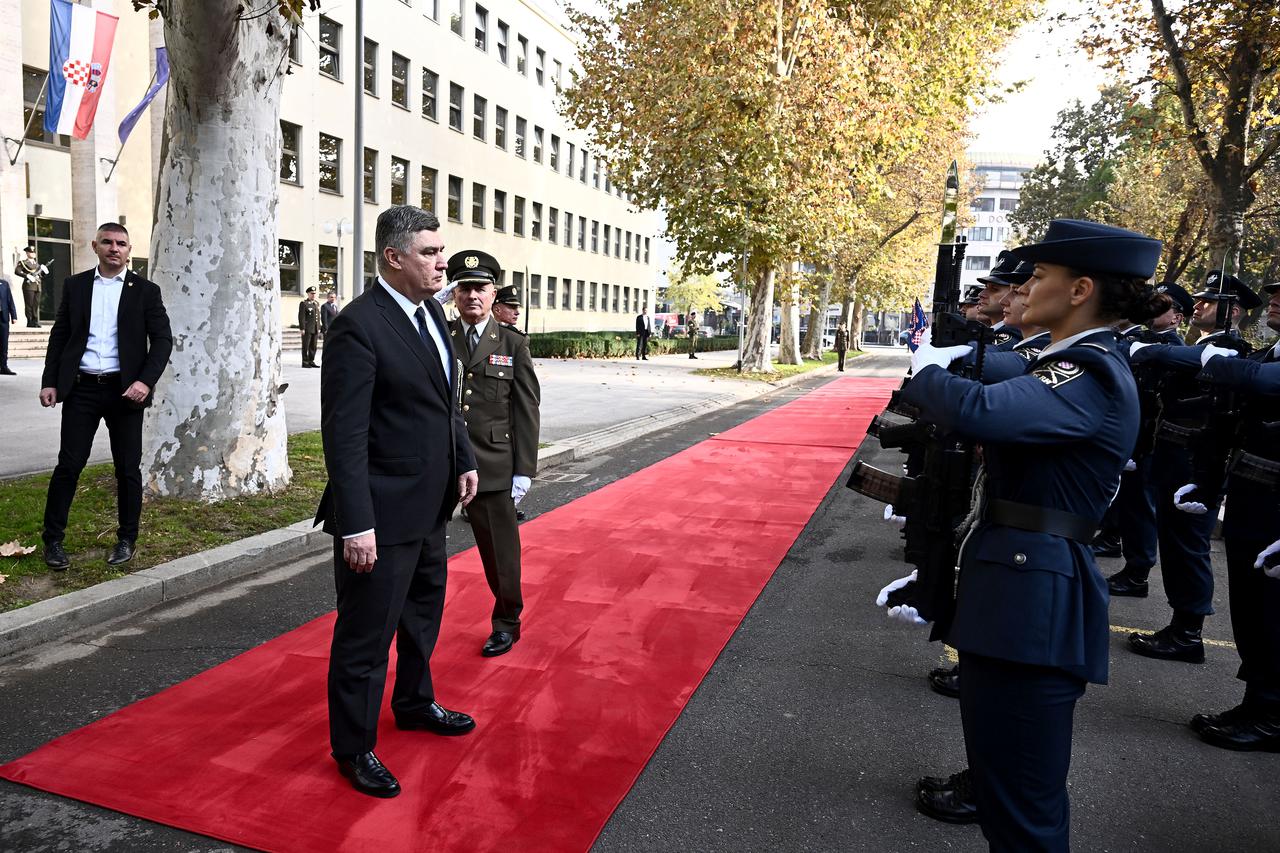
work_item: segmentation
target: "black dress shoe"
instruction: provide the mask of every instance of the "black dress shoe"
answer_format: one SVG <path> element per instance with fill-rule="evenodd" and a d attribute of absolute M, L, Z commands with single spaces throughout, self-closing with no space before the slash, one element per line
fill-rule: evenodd
<path fill-rule="evenodd" d="M 127 540 L 122 539 L 117 541 L 106 561 L 108 565 L 114 566 L 123 564 L 131 560 L 135 554 L 135 548 L 134 543 Z"/>
<path fill-rule="evenodd" d="M 15 371 L 12 370 L 7 367 L 3 367 L 5 368 L 0 368 L 0 375 L 17 375 Z"/>
<path fill-rule="evenodd" d="M 516 514 L 517 522 L 526 520 L 526 515 L 524 511 L 517 509 Z"/>
<path fill-rule="evenodd" d="M 389 798 L 397 796 L 401 790 L 398 780 L 377 758 L 373 751 L 352 756 L 343 756 L 333 755 L 341 774 L 350 780 L 356 790 L 369 795 L 382 798 Z"/>
<path fill-rule="evenodd" d="M 507 653 L 518 639 L 518 633 L 495 631 L 489 637 L 482 648 L 482 655 L 486 657 L 493 657 Z"/>
<path fill-rule="evenodd" d="M 971 771 L 967 768 L 964 770 L 946 777 L 926 776 L 917 781 L 917 790 L 925 790 L 938 791 L 952 789 L 962 784 L 966 785 L 971 784 L 967 779 L 961 781 L 960 776 L 969 777 Z"/>
<path fill-rule="evenodd" d="M 975 801 L 969 772 L 965 770 L 950 777 L 947 781 L 950 785 L 929 784 L 937 781 L 936 777 L 927 777 L 917 782 L 916 795 L 916 808 L 923 814 L 936 820 L 954 824 L 971 824 L 977 822 L 979 818 L 977 805 Z"/>
<path fill-rule="evenodd" d="M 69 558 L 61 542 L 45 544 L 44 557 L 47 566 L 56 571 L 63 571 L 69 568 L 70 563 Z"/>
<path fill-rule="evenodd" d="M 935 668 L 928 673 L 928 683 L 931 689 L 940 694 L 952 698 L 958 698 L 960 694 L 960 680 L 959 663 L 949 668 Z"/>
<path fill-rule="evenodd" d="M 475 728 L 475 722 L 468 714 L 448 710 L 433 702 L 426 710 L 415 712 L 393 712 L 397 728 L 404 730 L 424 730 L 441 735 L 450 736 L 466 734 Z"/>
<path fill-rule="evenodd" d="M 1152 634 L 1131 633 L 1128 640 L 1131 650 L 1140 655 L 1151 658 L 1200 664 L 1205 661 L 1204 647 L 1200 631 L 1177 628 L 1170 625 Z"/>
<path fill-rule="evenodd" d="M 1149 583 L 1145 580 L 1136 580 L 1125 569 L 1110 576 L 1107 581 L 1110 595 L 1114 597 L 1127 597 L 1144 598 L 1148 597 Z"/>
<path fill-rule="evenodd" d="M 1238 751 L 1280 752 L 1280 711 L 1247 711 L 1244 716 L 1218 726 L 1208 726 L 1199 732 L 1201 739 L 1209 744 L 1222 748 Z"/>
<path fill-rule="evenodd" d="M 1197 714 L 1192 717 L 1189 723 L 1190 728 L 1199 735 L 1208 727 L 1221 728 L 1226 725 L 1232 724 L 1248 716 L 1249 712 L 1243 704 L 1241 704 L 1219 714 Z"/>
<path fill-rule="evenodd" d="M 1122 552 L 1121 543 L 1119 537 L 1108 537 L 1098 536 L 1093 540 L 1092 547 L 1093 553 L 1096 557 L 1113 558 L 1117 558 L 1122 556 Z"/>

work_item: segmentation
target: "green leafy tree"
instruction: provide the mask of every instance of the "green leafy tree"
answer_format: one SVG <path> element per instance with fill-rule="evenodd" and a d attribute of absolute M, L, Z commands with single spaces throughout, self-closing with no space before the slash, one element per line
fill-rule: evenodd
<path fill-rule="evenodd" d="M 665 291 L 665 298 L 676 312 L 686 314 L 691 311 L 703 312 L 710 308 L 718 308 L 720 304 L 721 283 L 714 275 L 703 273 L 694 273 L 676 265 L 669 274 L 669 281 Z"/>

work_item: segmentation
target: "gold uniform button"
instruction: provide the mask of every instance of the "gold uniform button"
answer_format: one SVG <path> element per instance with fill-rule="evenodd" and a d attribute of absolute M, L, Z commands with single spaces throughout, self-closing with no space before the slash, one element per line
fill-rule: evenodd
<path fill-rule="evenodd" d="M 1025 564 L 1027 558 L 1024 553 L 1019 552 L 1014 555 L 1014 563 L 1020 565 Z"/>
<path fill-rule="evenodd" d="M 465 391 L 466 395 L 470 395 L 473 393 L 472 390 L 473 389 L 468 389 Z"/>
<path fill-rule="evenodd" d="M 504 377 L 504 375 L 505 375 L 503 371 L 499 371 L 497 375 L 500 377 Z"/>
<path fill-rule="evenodd" d="M 469 379 L 474 378 L 474 374 L 469 372 L 467 375 L 468 380 Z"/>

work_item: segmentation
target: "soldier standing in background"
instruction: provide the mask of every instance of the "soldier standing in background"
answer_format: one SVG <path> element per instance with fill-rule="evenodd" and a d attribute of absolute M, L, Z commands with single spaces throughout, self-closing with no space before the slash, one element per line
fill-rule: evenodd
<path fill-rule="evenodd" d="M 321 308 L 316 298 L 316 288 L 313 286 L 306 289 L 306 299 L 299 304 L 298 325 L 302 334 L 302 367 L 316 368 L 315 358 L 321 326 Z"/>
<path fill-rule="evenodd" d="M 41 326 L 39 315 L 43 276 L 49 273 L 47 265 L 39 263 L 36 257 L 36 248 L 30 245 L 25 250 L 25 257 L 16 265 L 16 275 L 22 282 L 22 290 L 28 327 L 37 328 Z"/>
<path fill-rule="evenodd" d="M 843 372 L 845 368 L 845 361 L 847 349 L 847 333 L 844 325 L 838 325 L 836 331 L 835 336 L 834 347 L 838 356 L 838 371 Z"/>
<path fill-rule="evenodd" d="M 696 311 L 690 311 L 687 320 L 687 333 L 690 341 L 689 358 L 696 359 L 697 339 L 699 331 L 698 317 Z"/>
<path fill-rule="evenodd" d="M 498 322 L 511 329 L 519 332 L 518 325 L 521 313 L 522 303 L 522 295 L 517 285 L 508 285 L 497 290 L 493 308 L 493 315 Z"/>

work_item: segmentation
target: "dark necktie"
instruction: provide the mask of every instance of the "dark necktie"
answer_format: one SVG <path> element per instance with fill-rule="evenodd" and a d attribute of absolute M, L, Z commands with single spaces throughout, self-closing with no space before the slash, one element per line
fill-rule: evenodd
<path fill-rule="evenodd" d="M 420 336 L 424 344 L 430 351 L 436 351 L 428 330 L 426 314 L 424 307 L 419 306 L 415 312 L 415 316 Z"/>
<path fill-rule="evenodd" d="M 476 329 L 473 325 L 468 332 L 467 340 L 469 353 L 473 353 L 479 342 L 479 337 Z"/>

